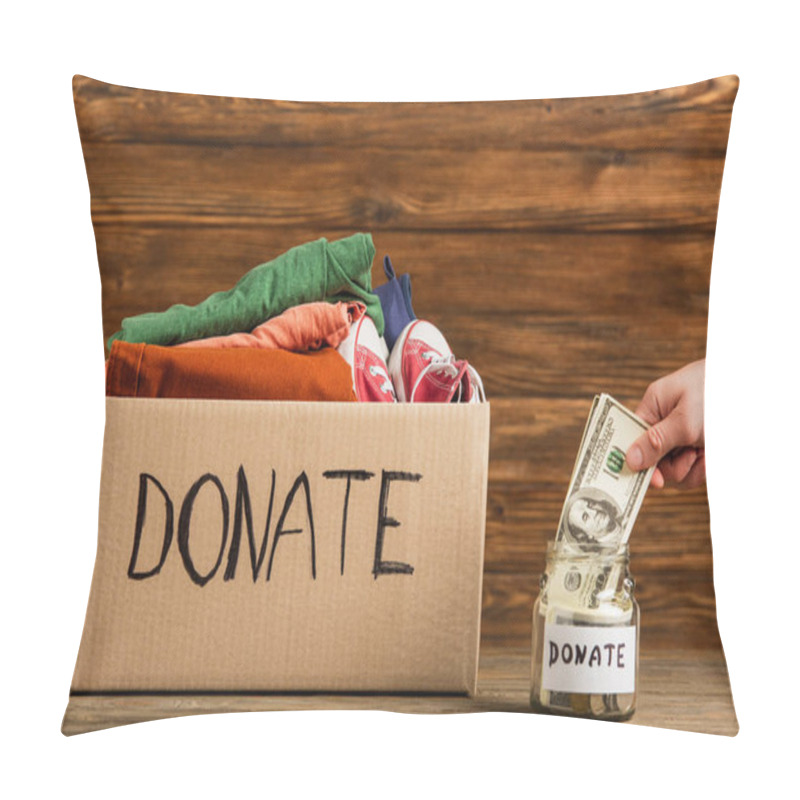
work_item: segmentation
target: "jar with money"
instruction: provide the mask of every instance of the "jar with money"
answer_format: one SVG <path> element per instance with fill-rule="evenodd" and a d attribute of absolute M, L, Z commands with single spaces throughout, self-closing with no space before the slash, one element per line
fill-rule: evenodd
<path fill-rule="evenodd" d="M 540 580 L 540 592 L 533 609 L 532 681 L 531 704 L 536 710 L 557 714 L 614 720 L 628 720 L 635 711 L 638 664 L 639 610 L 633 593 L 634 583 L 629 571 L 628 545 L 582 544 L 578 546 L 556 542 L 548 545 L 546 568 Z"/>

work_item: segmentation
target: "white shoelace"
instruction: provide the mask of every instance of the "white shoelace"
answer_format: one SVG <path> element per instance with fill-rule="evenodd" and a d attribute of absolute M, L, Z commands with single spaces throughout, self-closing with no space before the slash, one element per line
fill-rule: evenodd
<path fill-rule="evenodd" d="M 478 373 L 469 363 L 467 366 L 467 371 L 470 377 L 472 383 L 476 391 L 475 392 L 470 402 L 475 403 L 486 403 L 486 398 L 482 380 Z"/>
<path fill-rule="evenodd" d="M 458 368 L 454 365 L 455 358 L 453 355 L 445 357 L 440 355 L 434 351 L 425 351 L 420 355 L 429 362 L 420 372 L 410 394 L 410 398 L 409 402 L 413 402 L 417 389 L 425 375 L 429 372 L 447 372 L 455 378 L 458 374 Z M 461 387 L 459 383 L 458 392 L 458 397 L 456 401 L 460 401 L 461 393 Z"/>
<path fill-rule="evenodd" d="M 394 387 L 386 371 L 379 366 L 371 365 L 369 368 L 369 372 L 373 377 L 379 375 L 383 377 L 383 382 L 379 388 L 382 392 L 394 395 Z"/>

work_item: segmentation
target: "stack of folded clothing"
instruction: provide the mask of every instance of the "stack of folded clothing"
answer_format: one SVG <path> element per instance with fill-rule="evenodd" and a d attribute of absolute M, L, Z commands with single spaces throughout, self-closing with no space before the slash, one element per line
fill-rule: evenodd
<path fill-rule="evenodd" d="M 370 234 L 358 234 L 333 242 L 321 239 L 294 248 L 246 273 L 231 290 L 215 293 L 196 306 L 175 305 L 163 312 L 149 313 L 124 319 L 121 330 L 109 339 L 110 352 L 106 367 L 106 394 L 112 396 L 259 400 L 480 402 L 485 398 L 479 376 L 471 366 L 455 359 L 440 332 L 432 324 L 414 318 L 408 274 L 397 279 L 388 256 L 383 260 L 388 282 L 373 293 L 371 289 L 371 266 L 375 251 Z"/>

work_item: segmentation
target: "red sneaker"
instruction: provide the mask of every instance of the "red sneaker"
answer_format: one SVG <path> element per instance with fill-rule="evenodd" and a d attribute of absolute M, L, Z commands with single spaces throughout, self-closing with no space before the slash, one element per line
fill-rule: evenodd
<path fill-rule="evenodd" d="M 467 380 L 461 402 L 470 403 L 481 403 L 486 402 L 485 393 L 481 378 L 475 369 L 471 365 L 467 364 Z"/>
<path fill-rule="evenodd" d="M 351 366 L 354 390 L 357 400 L 368 402 L 397 402 L 393 383 L 389 377 L 386 361 L 388 357 L 388 349 L 383 338 L 379 336 L 372 320 L 369 316 L 365 315 L 351 325 L 349 337 L 338 346 L 337 351 Z"/>
<path fill-rule="evenodd" d="M 456 360 L 443 335 L 435 326 L 425 320 L 415 320 L 408 324 L 397 339 L 388 362 L 389 374 L 394 384 L 397 399 L 401 402 L 485 402 L 482 383 L 478 374 L 465 360 Z"/>

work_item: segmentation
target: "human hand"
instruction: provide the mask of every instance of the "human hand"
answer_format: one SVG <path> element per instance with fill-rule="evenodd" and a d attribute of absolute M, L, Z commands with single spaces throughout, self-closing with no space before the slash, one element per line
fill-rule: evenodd
<path fill-rule="evenodd" d="M 667 483 L 673 483 L 683 488 L 695 488 L 705 483 L 704 428 L 704 389 L 705 359 L 692 363 L 652 383 L 647 389 L 635 413 L 652 427 L 635 441 L 627 451 L 626 460 L 631 469 L 638 471 L 657 465 L 651 479 L 651 485 L 659 489 Z"/>

